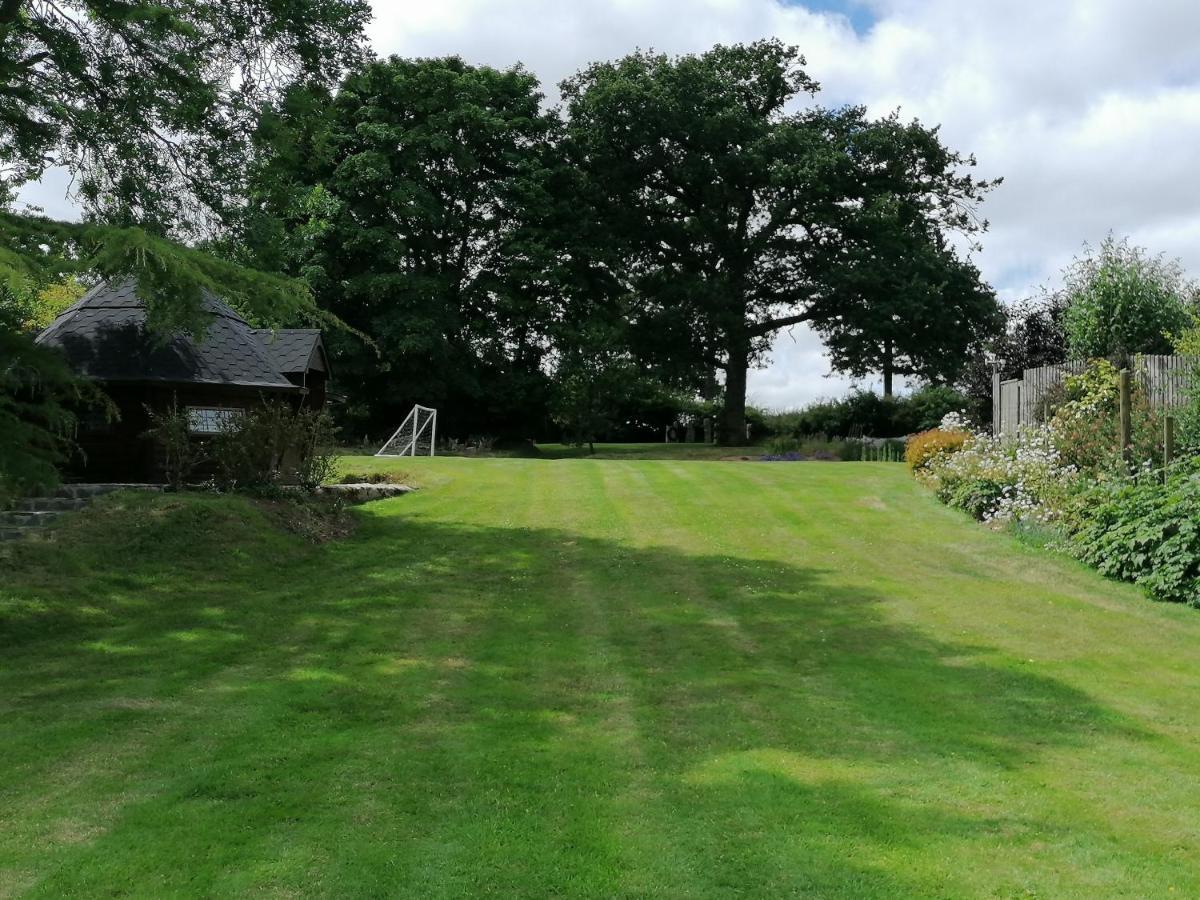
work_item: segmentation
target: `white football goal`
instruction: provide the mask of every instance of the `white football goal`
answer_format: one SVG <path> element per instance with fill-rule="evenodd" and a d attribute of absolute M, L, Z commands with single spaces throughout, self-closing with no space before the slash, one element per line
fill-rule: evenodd
<path fill-rule="evenodd" d="M 437 420 L 437 410 L 419 405 L 414 406 L 401 425 L 375 455 L 376 457 L 389 456 L 402 456 L 435 455 Z"/>

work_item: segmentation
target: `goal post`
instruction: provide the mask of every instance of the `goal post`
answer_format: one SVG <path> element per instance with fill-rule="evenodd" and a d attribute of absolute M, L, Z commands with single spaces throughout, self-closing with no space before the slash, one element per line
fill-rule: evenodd
<path fill-rule="evenodd" d="M 392 457 L 425 455 L 432 456 L 436 455 L 437 410 L 417 404 L 412 409 L 399 427 L 376 453 L 375 457 Z"/>

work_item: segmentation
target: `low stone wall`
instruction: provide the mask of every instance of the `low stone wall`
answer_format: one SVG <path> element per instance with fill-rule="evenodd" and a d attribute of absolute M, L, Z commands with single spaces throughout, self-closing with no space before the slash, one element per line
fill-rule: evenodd
<path fill-rule="evenodd" d="M 352 483 L 323 485 L 317 489 L 318 494 L 326 496 L 339 497 L 348 503 L 357 504 L 395 497 L 412 492 L 416 489 L 408 485 L 383 483 L 376 484 L 370 483 Z"/>

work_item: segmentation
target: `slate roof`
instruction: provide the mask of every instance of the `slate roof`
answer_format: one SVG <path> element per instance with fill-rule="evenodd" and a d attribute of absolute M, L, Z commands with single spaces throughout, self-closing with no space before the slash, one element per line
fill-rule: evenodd
<path fill-rule="evenodd" d="M 234 385 L 266 389 L 297 390 L 275 363 L 256 332 L 234 310 L 207 291 L 203 299 L 204 308 L 215 317 L 202 341 L 180 335 L 165 341 L 145 330 L 146 308 L 136 294 L 136 283 L 130 279 L 119 283 L 101 283 L 63 313 L 36 339 L 39 344 L 61 348 L 75 372 L 98 381 L 145 381 Z"/>
<path fill-rule="evenodd" d="M 254 332 L 276 369 L 285 374 L 299 374 L 311 369 L 326 370 L 320 329 L 255 329 Z M 320 346 L 322 353 L 315 353 Z"/>

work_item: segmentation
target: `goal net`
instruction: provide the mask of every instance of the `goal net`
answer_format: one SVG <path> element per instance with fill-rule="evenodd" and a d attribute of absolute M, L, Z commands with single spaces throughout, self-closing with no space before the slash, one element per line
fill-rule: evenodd
<path fill-rule="evenodd" d="M 437 410 L 419 405 L 415 405 L 401 425 L 374 456 L 402 456 L 435 455 Z"/>

